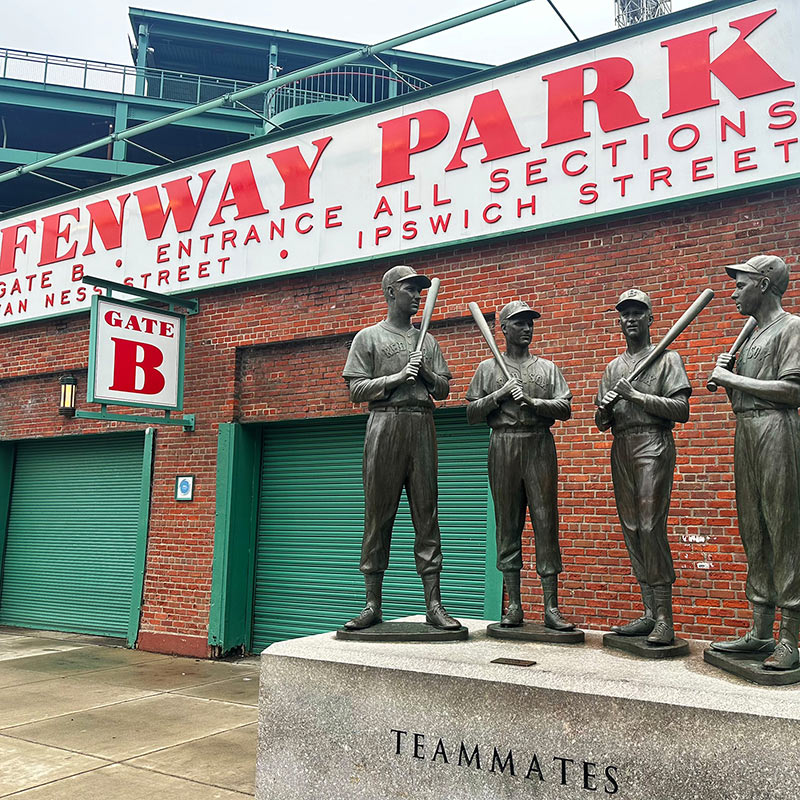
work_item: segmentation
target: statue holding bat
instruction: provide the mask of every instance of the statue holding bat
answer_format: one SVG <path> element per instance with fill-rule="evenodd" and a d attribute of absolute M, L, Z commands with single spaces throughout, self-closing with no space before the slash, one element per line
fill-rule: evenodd
<path fill-rule="evenodd" d="M 732 297 L 740 314 L 751 317 L 736 342 L 741 347 L 737 360 L 736 349 L 719 357 L 709 382 L 726 389 L 735 415 L 734 470 L 739 530 L 748 563 L 746 595 L 752 606 L 752 627 L 736 640 L 714 642 L 711 646 L 714 651 L 758 659 L 765 670 L 793 670 L 799 668 L 798 639 L 800 628 L 800 416 L 800 319 L 782 309 L 782 297 L 789 285 L 789 268 L 780 256 L 760 255 L 725 269 L 736 285 Z M 776 646 L 773 634 L 777 607 L 781 612 L 779 640 Z"/>
<path fill-rule="evenodd" d="M 367 402 L 370 414 L 365 437 L 363 465 L 365 516 L 360 569 L 364 576 L 367 604 L 360 614 L 343 626 L 348 630 L 364 629 L 382 622 L 382 584 L 389 557 L 392 530 L 403 488 L 407 493 L 415 535 L 414 551 L 416 566 L 424 587 L 428 624 L 443 630 L 459 630 L 462 626 L 443 608 L 440 593 L 442 558 L 438 517 L 437 452 L 433 415 L 434 401 L 448 397 L 451 375 L 437 342 L 427 333 L 438 289 L 438 278 L 433 281 L 402 264 L 388 270 L 382 278 L 382 289 L 387 305 L 387 319 L 360 331 L 353 340 L 343 372 L 353 403 Z M 412 326 L 411 319 L 419 309 L 421 292 L 429 288 L 421 329 Z"/>
<path fill-rule="evenodd" d="M 509 302 L 500 312 L 499 321 L 506 343 L 505 353 L 501 355 L 477 304 L 470 303 L 470 311 L 495 356 L 479 364 L 467 393 L 467 417 L 471 424 L 486 422 L 491 429 L 488 463 L 489 478 L 496 518 L 497 562 L 508 597 L 508 607 L 499 624 L 505 629 L 523 626 L 523 611 L 521 601 L 522 533 L 528 508 L 534 532 L 536 570 L 543 586 L 545 627 L 555 631 L 571 631 L 576 627 L 564 619 L 558 607 L 558 575 L 563 570 L 558 536 L 557 463 L 554 440 L 550 429 L 556 420 L 568 420 L 571 414 L 571 393 L 556 364 L 530 353 L 534 319 L 541 316 L 523 300 Z"/>
<path fill-rule="evenodd" d="M 651 344 L 650 329 L 653 322 L 651 299 L 637 288 L 622 293 L 615 307 L 619 314 L 619 324 L 626 342 L 626 350 L 608 365 L 600 383 L 595 423 L 601 431 L 612 430 L 611 466 L 616 505 L 633 571 L 640 586 L 644 611 L 641 617 L 625 624 L 612 627 L 612 631 L 620 636 L 645 637 L 648 645 L 664 646 L 673 644 L 672 586 L 676 578 L 667 535 L 667 524 L 675 463 L 675 450 L 672 432 L 675 423 L 688 421 L 691 387 L 680 354 L 666 349 L 714 295 L 707 289 L 656 347 Z"/>

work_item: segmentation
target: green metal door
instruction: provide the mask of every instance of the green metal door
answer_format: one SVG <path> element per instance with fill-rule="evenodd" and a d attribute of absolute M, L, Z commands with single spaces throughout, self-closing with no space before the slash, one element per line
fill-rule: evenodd
<path fill-rule="evenodd" d="M 364 606 L 363 581 L 358 568 L 363 527 L 363 498 L 361 465 L 366 416 L 272 424 L 265 426 L 257 534 L 252 649 L 258 651 L 274 641 L 336 629 Z M 487 518 L 488 488 L 486 467 L 488 428 L 467 426 L 464 409 L 436 413 L 439 454 L 439 512 L 444 558 L 441 594 L 449 611 L 456 615 L 481 618 L 497 614 L 501 596 L 494 574 L 493 534 Z M 394 529 L 390 565 L 384 584 L 384 617 L 388 619 L 425 612 L 422 586 L 415 569 L 413 554 L 413 530 L 404 494 Z"/>
<path fill-rule="evenodd" d="M 140 540 L 143 495 L 149 496 L 149 486 L 143 487 L 145 436 L 141 433 L 21 442 L 17 444 L 0 584 L 0 624 L 130 638 L 131 616 L 138 616 L 141 588 L 140 568 L 143 551 Z"/>

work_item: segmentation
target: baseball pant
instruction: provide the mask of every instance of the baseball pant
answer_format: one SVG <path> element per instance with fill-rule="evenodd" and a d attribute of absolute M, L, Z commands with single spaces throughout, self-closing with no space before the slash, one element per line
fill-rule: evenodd
<path fill-rule="evenodd" d="M 433 414 L 424 410 L 402 411 L 389 410 L 385 411 L 372 411 L 366 429 L 363 463 L 363 478 L 365 502 L 365 526 L 360 567 L 362 573 L 383 573 L 388 567 L 392 531 L 402 491 L 405 487 L 415 533 L 414 552 L 417 572 L 421 576 L 441 573 L 442 559 L 438 518 L 437 451 Z"/>
<path fill-rule="evenodd" d="M 659 428 L 635 428 L 614 435 L 611 453 L 611 466 L 617 509 L 634 574 L 638 581 L 652 586 L 675 583 L 675 574 L 667 534 L 667 523 L 675 463 L 675 449 L 671 430 Z"/>
<path fill-rule="evenodd" d="M 550 430 L 520 431 L 496 429 L 492 431 L 489 447 L 488 471 L 495 512 L 497 545 L 497 568 L 503 572 L 522 570 L 522 532 L 525 521 L 526 509 L 529 509 L 534 533 L 536 569 L 540 576 L 555 575 L 563 571 L 558 536 L 557 486 L 557 461 L 554 441 Z"/>
<path fill-rule="evenodd" d="M 771 410 L 738 413 L 735 437 L 734 463 L 739 530 L 748 562 L 746 594 L 751 603 L 800 611 L 800 418 L 795 410 Z"/>

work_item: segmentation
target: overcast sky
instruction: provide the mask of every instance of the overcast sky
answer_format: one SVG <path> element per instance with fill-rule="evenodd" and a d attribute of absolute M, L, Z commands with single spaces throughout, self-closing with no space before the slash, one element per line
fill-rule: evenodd
<path fill-rule="evenodd" d="M 143 0 L 133 4 L 119 0 L 2 0 L 0 19 L 0 47 L 127 64 L 131 63 L 128 40 L 131 30 L 128 18 L 128 5 L 138 7 L 371 44 L 488 4 L 489 0 L 337 0 L 233 0 L 223 4 L 216 0 Z M 533 1 L 410 45 L 408 49 L 486 63 L 503 63 L 569 43 L 573 39 L 545 0 Z M 582 39 L 614 28 L 614 0 L 556 0 L 556 5 Z M 673 11 L 700 4 L 700 0 L 672 0 Z"/>

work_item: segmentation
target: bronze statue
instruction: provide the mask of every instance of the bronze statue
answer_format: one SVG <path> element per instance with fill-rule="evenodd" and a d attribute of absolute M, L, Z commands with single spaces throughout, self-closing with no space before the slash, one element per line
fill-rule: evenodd
<path fill-rule="evenodd" d="M 451 375 L 438 344 L 432 336 L 426 334 L 421 350 L 417 348 L 420 331 L 410 324 L 419 307 L 421 291 L 431 286 L 431 281 L 407 265 L 390 268 L 383 276 L 382 289 L 388 308 L 386 319 L 359 332 L 353 340 L 343 372 L 353 403 L 368 402 L 370 414 L 365 437 L 363 464 L 365 519 L 360 568 L 365 580 L 367 604 L 359 615 L 345 624 L 347 630 L 364 629 L 382 622 L 382 586 L 384 573 L 388 565 L 392 530 L 402 491 L 406 488 L 415 534 L 414 551 L 417 571 L 424 586 L 427 623 L 442 630 L 458 630 L 462 625 L 447 613 L 441 602 L 440 577 L 442 561 L 438 515 L 437 462 L 436 437 L 433 418 L 434 401 L 448 397 Z"/>
<path fill-rule="evenodd" d="M 776 671 L 798 668 L 798 630 L 800 626 L 800 416 L 800 318 L 783 311 L 781 299 L 789 284 L 789 269 L 780 257 L 762 254 L 725 270 L 737 282 L 732 297 L 740 314 L 754 317 L 758 324 L 738 355 L 720 355 L 710 380 L 727 390 L 736 418 L 734 468 L 739 529 L 748 562 L 746 594 L 752 606 L 753 620 L 750 630 L 737 639 L 712 643 L 712 649 L 726 653 L 764 654 L 763 667 Z M 773 637 L 776 606 L 781 609 L 780 633 L 777 647 Z"/>
<path fill-rule="evenodd" d="M 550 429 L 556 419 L 567 420 L 571 413 L 571 394 L 558 366 L 529 352 L 534 322 L 541 315 L 522 300 L 508 303 L 499 313 L 499 322 L 506 341 L 506 351 L 501 364 L 494 358 L 483 361 L 478 367 L 467 393 L 467 417 L 471 424 L 486 422 L 491 429 L 488 465 L 490 486 L 494 502 L 497 543 L 497 568 L 502 572 L 509 603 L 500 623 L 504 628 L 523 625 L 520 578 L 522 566 L 522 532 L 528 507 L 534 532 L 536 568 L 543 587 L 546 626 L 557 631 L 571 631 L 575 626 L 564 619 L 558 607 L 557 584 L 562 565 L 558 536 L 557 465 L 555 445 Z"/>
<path fill-rule="evenodd" d="M 627 378 L 651 352 L 650 328 L 653 321 L 651 301 L 647 294 L 637 289 L 622 292 L 616 307 L 627 350 L 608 364 L 600 384 L 595 422 L 600 431 L 612 429 L 611 469 L 617 509 L 634 574 L 640 585 L 644 611 L 641 617 L 626 624 L 612 627 L 613 632 L 622 636 L 646 636 L 650 645 L 671 645 L 674 640 L 672 608 L 672 586 L 675 575 L 667 534 L 667 523 L 675 462 L 675 450 L 672 431 L 675 422 L 687 422 L 691 388 L 680 354 L 668 349 L 633 382 Z"/>

